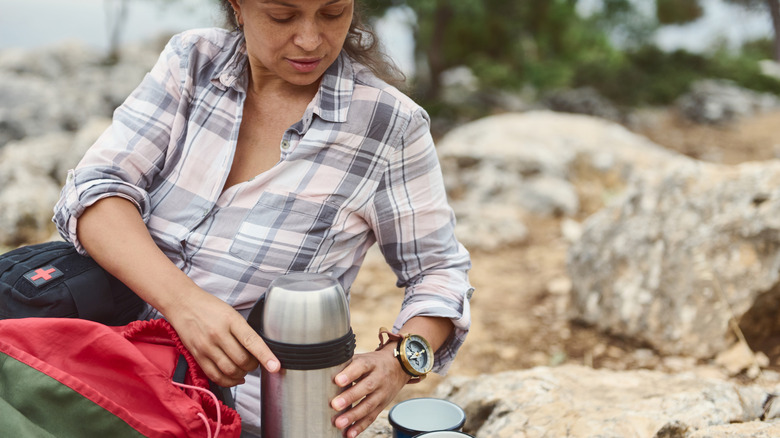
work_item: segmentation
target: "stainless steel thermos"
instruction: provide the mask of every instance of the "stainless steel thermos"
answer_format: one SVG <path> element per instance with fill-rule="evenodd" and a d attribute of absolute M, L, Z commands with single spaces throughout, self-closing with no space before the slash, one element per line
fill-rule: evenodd
<path fill-rule="evenodd" d="M 348 303 L 343 289 L 336 280 L 326 275 L 309 273 L 295 273 L 282 276 L 273 281 L 265 295 L 253 308 L 247 321 L 261 336 L 280 361 L 282 369 L 274 374 L 262 370 L 261 380 L 262 390 L 262 409 L 261 428 L 263 438 L 341 438 L 341 433 L 331 422 L 336 413 L 330 406 L 330 401 L 342 391 L 334 382 L 334 377 L 345 368 L 353 356 L 355 347 L 355 337 L 351 329 Z"/>

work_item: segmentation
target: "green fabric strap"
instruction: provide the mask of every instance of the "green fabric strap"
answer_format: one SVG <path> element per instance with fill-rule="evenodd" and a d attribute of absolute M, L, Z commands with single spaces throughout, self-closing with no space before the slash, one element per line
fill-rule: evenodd
<path fill-rule="evenodd" d="M 44 438 L 63 437 L 100 437 L 135 438 L 144 436 L 120 418 L 49 376 L 3 353 L 0 353 L 0 430 L 3 436 L 16 437 Z"/>

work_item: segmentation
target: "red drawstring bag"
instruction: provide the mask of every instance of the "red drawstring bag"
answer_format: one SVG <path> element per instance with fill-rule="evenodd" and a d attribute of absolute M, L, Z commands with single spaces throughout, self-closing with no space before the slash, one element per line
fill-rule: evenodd
<path fill-rule="evenodd" d="M 0 320 L 0 428 L 6 436 L 43 437 L 196 437 L 227 438 L 240 436 L 240 419 L 236 411 L 226 406 L 209 391 L 209 381 L 166 320 L 137 321 L 121 327 L 111 327 L 91 321 L 67 318 L 28 318 Z M 188 365 L 182 383 L 173 382 L 174 373 L 182 356 Z"/>

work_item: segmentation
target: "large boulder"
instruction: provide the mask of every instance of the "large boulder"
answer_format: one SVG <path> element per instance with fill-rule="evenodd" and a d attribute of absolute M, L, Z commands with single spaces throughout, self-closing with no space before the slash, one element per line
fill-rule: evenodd
<path fill-rule="evenodd" d="M 68 170 L 76 165 L 86 150 L 110 124 L 110 119 L 91 119 L 78 133 L 56 132 L 11 142 L 0 150 L 0 247 L 47 240 L 55 230 L 51 222 L 53 207 L 57 201 Z"/>
<path fill-rule="evenodd" d="M 682 115 L 693 121 L 700 123 L 718 124 L 727 123 L 739 119 L 780 108 L 780 97 L 771 93 L 762 93 L 740 87 L 731 81 L 707 79 L 693 83 L 689 92 L 677 99 L 676 106 Z"/>
<path fill-rule="evenodd" d="M 28 242 L 40 241 L 48 238 L 54 230 L 51 223 L 52 209 L 59 196 L 60 186 L 54 177 L 58 162 L 71 143 L 72 135 L 64 133 L 54 133 L 43 136 L 12 142 L 0 150 L 0 246 L 13 246 Z"/>
<path fill-rule="evenodd" d="M 589 116 L 540 111 L 510 113 L 488 117 L 453 129 L 437 143 L 449 197 L 458 218 L 458 236 L 468 248 L 493 249 L 499 246 L 523 242 L 529 232 L 523 224 L 529 215 L 545 217 L 558 216 L 574 216 L 583 211 L 595 211 L 603 206 L 605 195 L 621 192 L 628 181 L 639 169 L 663 167 L 671 161 L 683 158 L 627 130 L 619 124 Z"/>
<path fill-rule="evenodd" d="M 568 268 L 573 284 L 572 307 L 577 318 L 613 334 L 630 337 L 647 343 L 661 353 L 708 359 L 727 349 L 734 341 L 737 333 L 730 323 L 736 321 L 752 345 L 776 346 L 780 325 L 777 314 L 780 306 L 780 160 L 729 166 L 692 162 L 677 162 L 677 166 L 662 172 L 648 172 L 628 188 L 621 200 L 598 212 L 585 222 L 581 237 L 569 250 Z"/>
<path fill-rule="evenodd" d="M 125 47 L 118 63 L 109 65 L 97 51 L 78 43 L 65 42 L 54 46 L 30 50 L 8 49 L 0 51 L 0 148 L 11 141 L 62 131 L 78 131 L 93 117 L 110 117 L 115 109 L 135 88 L 154 64 L 161 48 L 158 42 Z"/>
<path fill-rule="evenodd" d="M 582 88 L 558 90 L 550 93 L 542 99 L 545 106 L 551 110 L 560 112 L 591 115 L 605 119 L 620 122 L 624 117 L 620 110 L 615 105 L 602 95 L 593 87 L 582 87 Z"/>
<path fill-rule="evenodd" d="M 780 436 L 780 423 L 776 422 L 778 411 L 772 407 L 777 383 L 742 385 L 729 381 L 713 370 L 706 369 L 698 373 L 667 374 L 650 370 L 621 371 L 597 370 L 580 366 L 563 366 L 555 368 L 544 367 L 472 377 L 450 377 L 437 387 L 434 397 L 450 400 L 463 408 L 467 418 L 464 430 L 478 438 L 555 437 L 584 438 L 600 437 L 709 438 L 739 438 Z M 363 436 L 370 438 L 391 437 L 391 430 L 384 413 Z"/>

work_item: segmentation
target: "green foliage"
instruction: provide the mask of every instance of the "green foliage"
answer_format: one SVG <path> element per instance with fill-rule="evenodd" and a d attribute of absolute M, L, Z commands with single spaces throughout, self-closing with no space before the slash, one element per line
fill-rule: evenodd
<path fill-rule="evenodd" d="M 418 53 L 429 58 L 431 73 L 435 75 L 446 69 L 462 65 L 470 67 L 480 79 L 484 86 L 490 88 L 518 88 L 528 84 L 540 88 L 560 87 L 570 83 L 580 62 L 611 56 L 612 49 L 603 32 L 594 30 L 595 22 L 581 17 L 575 12 L 576 0 L 531 0 L 517 1 L 495 0 L 408 0 L 405 4 L 414 10 L 418 17 L 416 36 Z M 383 13 L 392 1 L 370 0 L 365 3 L 366 10 L 375 14 Z"/>
<path fill-rule="evenodd" d="M 662 23 L 682 23 L 697 19 L 702 13 L 701 0 L 656 0 L 655 16 L 641 15 L 634 0 L 602 0 L 601 12 L 589 17 L 581 17 L 576 10 L 577 0 L 366 0 L 364 4 L 371 13 L 379 15 L 391 6 L 403 4 L 413 9 L 418 17 L 416 36 L 418 56 L 427 58 L 430 75 L 435 78 L 444 70 L 461 65 L 467 66 L 475 73 L 484 89 L 522 90 L 529 87 L 541 93 L 555 89 L 590 86 L 618 104 L 627 106 L 668 104 L 687 91 L 693 81 L 706 78 L 730 79 L 747 88 L 780 93 L 780 82 L 759 74 L 758 60 L 772 58 L 772 43 L 767 41 L 753 43 L 737 54 L 722 50 L 707 54 L 695 54 L 684 51 L 665 52 L 651 44 L 650 35 Z M 427 102 L 437 102 L 438 90 L 435 79 L 431 83 L 419 82 L 415 95 Z M 765 0 L 728 0 L 748 7 L 758 5 Z M 622 36 L 619 48 L 614 43 L 615 35 Z M 447 110 L 431 103 L 433 109 Z"/>
<path fill-rule="evenodd" d="M 627 106 L 652 105 L 663 105 L 672 103 L 676 98 L 688 91 L 691 83 L 697 80 L 711 78 L 728 79 L 746 88 L 780 94 L 780 81 L 760 74 L 758 60 L 771 58 L 771 42 L 765 40 L 748 45 L 739 54 L 734 54 L 724 49 L 708 54 L 695 54 L 682 50 L 671 52 L 665 52 L 656 47 L 647 45 L 635 50 L 626 52 L 614 64 L 592 63 L 579 70 L 573 82 L 572 86 L 592 86 L 614 102 Z"/>
<path fill-rule="evenodd" d="M 734 54 L 726 50 L 720 50 L 712 55 L 709 73 L 710 77 L 717 77 L 729 79 L 744 87 L 758 91 L 780 94 L 780 82 L 776 79 L 762 74 L 759 65 L 759 61 L 772 58 L 772 42 L 768 40 L 758 40 L 746 45 L 740 53 Z"/>

